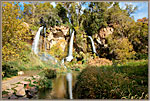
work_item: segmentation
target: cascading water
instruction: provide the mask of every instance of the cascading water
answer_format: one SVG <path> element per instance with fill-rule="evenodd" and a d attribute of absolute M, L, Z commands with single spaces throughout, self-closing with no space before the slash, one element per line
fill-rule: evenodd
<path fill-rule="evenodd" d="M 70 43 L 69 48 L 69 52 L 67 58 L 66 56 L 66 61 L 70 61 L 69 62 L 73 59 L 72 51 L 73 47 L 73 42 L 74 34 L 74 30 L 71 35 Z"/>
<path fill-rule="evenodd" d="M 40 27 L 34 39 L 32 46 L 32 50 L 33 50 L 35 54 L 38 54 L 38 47 L 40 35 L 40 33 L 43 28 L 43 27 L 44 26 Z"/>
<path fill-rule="evenodd" d="M 67 73 L 66 78 L 68 82 L 69 88 L 68 86 L 69 94 L 69 98 L 72 99 L 73 99 L 72 92 L 72 74 L 71 73 Z"/>
<path fill-rule="evenodd" d="M 45 47 L 45 54 L 47 49 L 46 48 L 46 27 L 44 27 L 44 34 L 45 38 L 44 39 L 45 45 L 44 49 Z"/>
<path fill-rule="evenodd" d="M 68 68 L 64 65 L 64 57 L 61 61 L 61 65 L 65 66 L 64 67 L 64 68 Z"/>
<path fill-rule="evenodd" d="M 40 32 L 42 31 L 43 27 L 44 26 L 40 27 L 36 35 L 35 36 L 32 46 L 32 50 L 33 50 L 35 54 L 38 54 L 38 50 L 39 52 L 38 47 L 40 36 Z M 42 54 L 40 57 L 41 60 L 45 61 L 52 60 L 56 62 L 57 63 L 58 62 L 55 58 L 48 54 Z M 46 50 L 46 42 L 44 44 L 45 44 L 44 46 L 45 50 L 46 53 Z M 44 35 L 46 32 L 46 28 L 44 28 Z M 41 40 L 41 49 L 42 47 L 42 38 Z M 45 34 L 45 39 L 44 40 L 46 41 L 46 35 Z"/>
<path fill-rule="evenodd" d="M 92 44 L 92 48 L 94 53 L 97 53 L 95 47 L 94 42 L 91 36 L 88 36 L 88 38 L 90 38 Z"/>

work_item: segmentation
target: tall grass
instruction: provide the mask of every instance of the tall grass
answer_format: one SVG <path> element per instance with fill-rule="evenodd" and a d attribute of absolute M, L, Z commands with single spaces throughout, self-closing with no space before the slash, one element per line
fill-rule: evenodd
<path fill-rule="evenodd" d="M 133 61 L 126 64 L 119 65 L 113 66 L 92 67 L 88 67 L 82 71 L 79 75 L 77 79 L 77 82 L 75 86 L 73 91 L 74 95 L 74 98 L 83 99 L 81 98 L 94 99 L 148 99 L 148 61 L 146 60 L 141 61 L 133 62 Z"/>

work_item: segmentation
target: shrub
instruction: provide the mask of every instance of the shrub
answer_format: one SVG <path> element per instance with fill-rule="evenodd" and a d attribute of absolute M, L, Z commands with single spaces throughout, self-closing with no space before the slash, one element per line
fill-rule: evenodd
<path fill-rule="evenodd" d="M 136 53 L 135 55 L 136 59 L 135 57 L 136 60 L 141 59 L 139 60 L 144 59 L 148 59 L 148 54 Z"/>
<path fill-rule="evenodd" d="M 49 69 L 45 69 L 47 70 L 44 70 L 45 76 L 46 77 L 49 79 L 56 78 L 56 70 Z"/>
<path fill-rule="evenodd" d="M 9 63 L 4 63 L 2 64 L 3 78 L 6 77 L 8 77 L 17 76 L 18 72 L 17 68 L 14 67 L 18 65 L 17 62 L 7 62 Z"/>
<path fill-rule="evenodd" d="M 108 39 L 108 44 L 110 48 L 110 54 L 114 54 L 114 58 L 119 62 L 124 62 L 128 59 L 132 58 L 134 56 L 135 52 L 134 50 L 133 52 L 133 45 L 131 43 L 127 38 L 119 38 L 121 39 L 114 38 L 111 36 L 109 36 Z"/>
<path fill-rule="evenodd" d="M 52 80 L 50 79 L 56 78 L 56 70 L 50 69 L 46 69 L 48 68 L 45 69 L 41 72 L 40 72 L 39 76 L 40 74 L 40 79 L 38 81 L 38 86 L 40 90 L 48 89 L 52 89 Z"/>
<path fill-rule="evenodd" d="M 149 97 L 146 97 L 148 93 L 148 77 L 144 77 L 149 73 L 144 70 L 149 68 L 144 67 L 148 65 L 139 65 L 139 64 L 135 67 L 134 65 L 124 66 L 112 67 L 108 66 L 107 68 L 103 66 L 102 68 L 94 67 L 88 67 L 81 72 L 77 78 L 77 81 L 73 90 L 73 95 L 75 99 L 124 99 L 122 98 L 129 99 L 146 99 Z M 129 71 L 131 71 L 130 73 L 126 73 Z M 142 80 L 144 82 L 141 84 Z M 144 74 L 142 73 L 147 72 Z M 141 69 L 138 69 L 139 68 Z"/>
<path fill-rule="evenodd" d="M 38 82 L 38 88 L 41 89 L 52 89 L 52 83 L 51 79 L 46 78 L 48 77 L 42 77 L 44 78 L 40 78 L 40 80 Z"/>

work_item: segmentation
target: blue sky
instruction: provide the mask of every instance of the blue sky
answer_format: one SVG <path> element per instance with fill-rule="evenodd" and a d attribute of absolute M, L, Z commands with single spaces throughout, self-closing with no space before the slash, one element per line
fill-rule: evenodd
<path fill-rule="evenodd" d="M 135 21 L 137 21 L 137 19 L 142 19 L 140 18 L 147 17 L 148 19 L 148 2 L 121 2 L 119 3 L 120 7 L 124 9 L 125 8 L 125 4 L 132 4 L 134 8 L 136 5 L 138 8 L 138 10 L 133 14 L 130 16 L 134 16 Z"/>
<path fill-rule="evenodd" d="M 148 2 L 144 1 L 142 2 L 138 1 L 140 2 L 120 2 L 119 5 L 123 10 L 125 8 L 125 4 L 132 4 L 134 8 L 135 7 L 137 6 L 138 8 L 138 10 L 133 14 L 130 16 L 134 16 L 134 20 L 137 21 L 137 19 L 140 19 L 144 17 L 148 18 Z M 24 9 L 23 4 L 24 3 L 29 3 L 27 2 L 20 2 L 21 7 L 22 5 L 21 9 L 23 10 Z M 56 6 L 55 2 L 50 3 L 55 7 Z M 87 7 L 85 6 L 82 8 L 84 9 Z"/>

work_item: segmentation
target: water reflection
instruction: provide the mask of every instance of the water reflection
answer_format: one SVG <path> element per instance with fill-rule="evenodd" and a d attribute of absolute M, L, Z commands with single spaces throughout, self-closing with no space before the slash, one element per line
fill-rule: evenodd
<path fill-rule="evenodd" d="M 53 83 L 52 88 L 54 89 L 50 90 L 40 91 L 39 94 L 39 99 L 69 99 L 68 86 L 67 80 L 66 77 L 67 74 L 58 74 L 56 79 L 52 80 L 52 85 Z M 76 81 L 76 77 L 78 73 L 79 72 L 73 72 L 72 75 L 72 89 L 73 87 L 74 86 Z"/>

